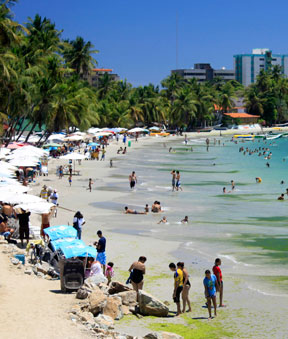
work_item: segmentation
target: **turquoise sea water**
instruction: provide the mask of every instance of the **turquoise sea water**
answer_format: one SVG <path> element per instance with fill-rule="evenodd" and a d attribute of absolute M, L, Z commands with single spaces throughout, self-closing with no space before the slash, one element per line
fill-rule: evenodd
<path fill-rule="evenodd" d="M 251 277 L 251 288 L 253 288 L 253 277 L 257 278 L 265 273 L 265 284 L 254 283 L 261 293 L 280 295 L 287 294 L 288 250 L 288 194 L 282 202 L 276 198 L 288 188 L 288 139 L 278 139 L 270 142 L 261 140 L 234 143 L 227 139 L 221 139 L 220 145 L 214 145 L 211 138 L 209 152 L 206 148 L 205 139 L 189 140 L 189 145 L 185 146 L 181 141 L 169 141 L 147 146 L 138 152 L 133 153 L 133 162 L 117 161 L 113 176 L 119 180 L 101 188 L 129 193 L 125 202 L 121 199 L 111 202 L 104 202 L 96 205 L 112 211 L 110 228 L 123 233 L 143 234 L 157 238 L 181 241 L 180 253 L 185 259 L 203 269 L 211 266 L 211 262 L 217 255 L 225 259 L 225 269 L 231 273 Z M 165 211 L 162 215 L 150 214 L 146 216 L 128 216 L 119 213 L 126 205 L 141 212 L 147 202 L 150 207 L 154 200 L 159 200 Z M 272 154 L 272 158 L 268 160 L 256 153 L 252 155 L 244 154 L 238 151 L 241 146 L 251 148 L 268 147 Z M 170 171 L 174 169 L 180 171 L 183 192 L 172 192 Z M 135 191 L 129 192 L 128 176 L 135 169 L 138 180 Z M 230 192 L 231 188 L 230 180 L 235 180 L 236 190 L 227 194 L 222 193 L 223 186 Z M 189 215 L 189 224 L 185 225 L 178 223 L 185 215 Z M 168 224 L 156 224 L 164 214 L 168 218 Z M 255 177 L 262 177 L 262 183 L 256 184 Z M 173 147 L 175 153 L 168 153 L 169 147 Z M 274 290 L 272 291 L 266 281 L 272 284 Z M 269 161 L 270 168 L 265 165 Z M 281 184 L 282 179 L 286 184 Z"/>

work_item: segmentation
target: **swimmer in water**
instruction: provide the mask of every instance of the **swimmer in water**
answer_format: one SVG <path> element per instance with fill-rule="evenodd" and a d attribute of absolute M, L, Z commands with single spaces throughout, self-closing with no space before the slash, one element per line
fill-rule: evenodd
<path fill-rule="evenodd" d="M 181 220 L 181 223 L 188 223 L 188 216 L 185 216 L 183 220 Z"/>
<path fill-rule="evenodd" d="M 232 192 L 235 188 L 235 184 L 234 180 L 231 180 L 231 186 Z"/>
<path fill-rule="evenodd" d="M 277 200 L 284 200 L 284 194 L 281 194 L 278 198 Z"/>
<path fill-rule="evenodd" d="M 279 183 L 282 185 L 285 183 L 283 180 Z"/>
<path fill-rule="evenodd" d="M 157 223 L 159 224 L 163 223 L 167 223 L 167 219 L 164 215 L 163 218 Z"/>
<path fill-rule="evenodd" d="M 149 207 L 147 203 L 144 209 L 144 210 L 147 214 L 149 211 Z"/>
<path fill-rule="evenodd" d="M 257 177 L 255 178 L 256 182 L 257 183 L 261 183 L 262 181 L 263 180 L 259 177 Z"/>
<path fill-rule="evenodd" d="M 129 209 L 127 206 L 123 209 L 125 209 L 125 212 L 123 213 L 128 214 L 147 214 L 147 212 L 138 212 L 135 210 Z"/>

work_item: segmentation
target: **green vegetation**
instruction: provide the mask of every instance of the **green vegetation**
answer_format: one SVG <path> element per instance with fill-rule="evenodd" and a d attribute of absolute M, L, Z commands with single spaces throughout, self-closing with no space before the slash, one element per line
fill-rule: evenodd
<path fill-rule="evenodd" d="M 25 141 L 28 141 L 31 134 L 38 129 L 45 128 L 45 133 L 40 141 L 43 142 L 53 133 L 70 127 L 85 130 L 92 126 L 131 127 L 138 125 L 164 124 L 170 128 L 181 127 L 185 130 L 220 123 L 224 112 L 234 107 L 233 99 L 244 95 L 248 112 L 260 115 L 263 122 L 270 123 L 285 121 L 288 117 L 288 79 L 283 78 L 280 69 L 276 67 L 260 74 L 256 83 L 245 89 L 235 81 L 224 82 L 220 79 L 199 84 L 195 79 L 185 80 L 176 74 L 169 76 L 161 82 L 162 89 L 152 84 L 145 86 L 134 87 L 126 81 L 113 81 L 108 74 L 100 76 L 97 87 L 92 87 L 87 80 L 97 62 L 93 57 L 98 52 L 90 42 L 86 42 L 82 37 L 77 37 L 73 40 L 64 40 L 60 37 L 62 33 L 50 19 L 37 15 L 33 18 L 28 18 L 27 23 L 23 26 L 13 20 L 11 8 L 18 0 L 0 0 L 0 126 L 5 129 L 3 138 L 8 145 L 13 135 L 21 136 L 24 131 L 29 131 Z M 229 123 L 229 117 L 222 122 Z"/>

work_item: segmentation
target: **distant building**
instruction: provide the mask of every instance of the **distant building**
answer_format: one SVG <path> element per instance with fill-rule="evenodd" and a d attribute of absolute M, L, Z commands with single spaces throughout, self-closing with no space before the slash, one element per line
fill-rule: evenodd
<path fill-rule="evenodd" d="M 113 73 L 112 74 L 113 70 L 112 69 L 96 68 L 94 69 L 92 69 L 88 75 L 83 76 L 83 79 L 87 81 L 91 86 L 98 87 L 100 79 L 106 74 L 107 74 L 109 78 L 113 81 L 117 81 L 121 79 L 120 78 L 117 74 Z"/>
<path fill-rule="evenodd" d="M 284 54 L 272 54 L 272 51 L 268 49 L 253 49 L 252 54 L 244 54 L 234 55 L 234 65 L 236 80 L 245 86 L 249 86 L 250 84 L 255 83 L 258 75 L 262 69 L 266 71 L 272 68 L 273 66 L 278 65 L 281 67 L 282 73 L 286 76 L 288 76 L 288 55 Z"/>
<path fill-rule="evenodd" d="M 197 63 L 199 64 L 194 64 L 194 68 L 190 69 L 180 69 L 172 70 L 171 73 L 175 73 L 187 80 L 195 78 L 198 82 L 211 81 L 215 78 L 218 77 L 222 78 L 225 81 L 234 80 L 235 78 L 235 74 L 234 70 L 228 70 L 224 68 L 217 70 L 213 69 L 210 64 L 206 63 Z"/>

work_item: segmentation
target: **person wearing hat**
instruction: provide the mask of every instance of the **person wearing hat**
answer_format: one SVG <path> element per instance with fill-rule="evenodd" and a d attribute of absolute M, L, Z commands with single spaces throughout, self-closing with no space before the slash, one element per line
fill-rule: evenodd
<path fill-rule="evenodd" d="M 48 186 L 44 185 L 40 193 L 40 197 L 45 200 L 48 201 L 48 192 L 47 187 Z"/>

